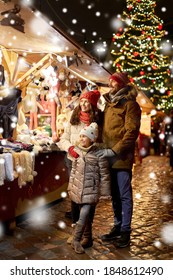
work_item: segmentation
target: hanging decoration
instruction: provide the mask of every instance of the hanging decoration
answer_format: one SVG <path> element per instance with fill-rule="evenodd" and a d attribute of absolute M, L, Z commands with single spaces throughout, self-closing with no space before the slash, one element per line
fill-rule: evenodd
<path fill-rule="evenodd" d="M 21 9 L 20 5 L 16 4 L 15 4 L 13 9 L 8 10 L 1 12 L 1 16 L 2 14 L 4 17 L 0 22 L 0 24 L 6 26 L 10 26 L 17 30 L 23 32 L 24 34 L 24 26 L 25 22 L 21 17 L 19 14 L 19 13 L 21 10 Z"/>

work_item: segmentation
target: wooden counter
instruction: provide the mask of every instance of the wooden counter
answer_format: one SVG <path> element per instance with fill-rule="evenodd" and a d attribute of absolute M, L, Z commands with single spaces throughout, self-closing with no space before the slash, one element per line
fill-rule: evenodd
<path fill-rule="evenodd" d="M 54 151 L 52 152 L 48 152 L 40 153 L 36 156 L 35 161 L 35 170 L 37 174 L 34 178 L 33 184 L 29 183 L 25 186 L 19 187 L 17 179 L 11 182 L 5 181 L 4 185 L 0 187 L 0 222 L 6 225 L 5 227 L 7 231 L 13 229 L 15 226 L 16 217 L 19 217 L 41 206 L 43 206 L 55 201 L 61 198 L 61 193 L 67 189 L 68 179 L 68 172 L 67 168 L 65 164 L 65 153 L 60 151 Z"/>

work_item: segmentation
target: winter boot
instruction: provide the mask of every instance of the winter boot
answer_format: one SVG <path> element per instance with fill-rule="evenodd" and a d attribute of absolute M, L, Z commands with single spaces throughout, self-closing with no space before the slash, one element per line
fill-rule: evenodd
<path fill-rule="evenodd" d="M 120 238 L 118 238 L 115 242 L 116 246 L 120 248 L 124 248 L 128 246 L 129 246 L 130 242 L 130 232 L 121 232 L 121 234 Z"/>
<path fill-rule="evenodd" d="M 67 244 L 69 244 L 69 246 L 72 242 L 75 229 L 76 223 L 72 223 L 74 224 L 71 224 L 71 226 L 73 230 L 72 234 L 71 234 L 67 240 Z"/>
<path fill-rule="evenodd" d="M 84 231 L 85 226 L 77 223 L 75 227 L 75 231 L 73 239 L 71 244 L 73 249 L 75 250 L 75 252 L 79 254 L 84 253 L 84 249 L 81 244 L 80 242 Z"/>
<path fill-rule="evenodd" d="M 120 238 L 121 234 L 120 233 L 120 226 L 118 226 L 114 225 L 110 232 L 107 234 L 101 236 L 101 240 L 104 241 L 106 241 L 117 240 L 115 239 Z"/>
<path fill-rule="evenodd" d="M 88 222 L 85 227 L 84 231 L 84 235 L 82 240 L 81 243 L 81 244 L 83 248 L 87 248 L 92 247 L 93 243 L 92 234 L 92 223 L 90 222 Z"/>

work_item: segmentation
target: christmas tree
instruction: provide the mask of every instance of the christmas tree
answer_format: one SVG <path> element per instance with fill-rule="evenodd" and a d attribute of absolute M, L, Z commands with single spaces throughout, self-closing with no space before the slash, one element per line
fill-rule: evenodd
<path fill-rule="evenodd" d="M 145 94 L 152 99 L 153 102 L 159 107 L 163 98 L 167 99 L 168 85 L 170 74 L 170 68 L 169 70 L 170 61 L 168 56 L 163 55 L 161 48 L 162 39 L 165 35 L 165 31 L 163 29 L 163 21 L 157 17 L 155 13 L 156 1 L 150 0 L 127 0 L 127 6 L 122 15 L 119 19 L 123 22 L 123 25 L 113 37 L 114 48 L 111 52 L 114 58 L 113 68 L 114 67 L 116 71 L 126 71 L 128 72 L 132 82 L 134 81 Z"/>

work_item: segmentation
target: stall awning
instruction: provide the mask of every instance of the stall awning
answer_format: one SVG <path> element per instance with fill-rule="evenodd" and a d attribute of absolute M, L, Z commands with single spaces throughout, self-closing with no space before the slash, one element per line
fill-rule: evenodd
<path fill-rule="evenodd" d="M 37 74 L 41 67 L 46 66 L 51 63 L 55 63 L 68 68 L 73 73 L 79 76 L 81 80 L 103 83 L 103 84 L 107 83 L 110 73 L 103 67 L 92 57 L 78 45 L 70 39 L 60 30 L 51 25 L 48 19 L 46 19 L 36 11 L 35 12 L 25 6 L 21 6 L 21 10 L 18 14 L 20 18 L 24 21 L 21 32 L 21 27 L 9 26 L 4 25 L 5 12 L 12 13 L 9 11 L 14 11 L 14 4 L 19 1 L 12 1 L 7 3 L 0 2 L 0 9 L 1 13 L 0 17 L 1 25 L 0 44 L 11 79 L 11 82 L 16 86 L 17 84 L 26 83 L 26 80 L 29 76 Z M 22 76 L 22 81 L 18 79 Z"/>

